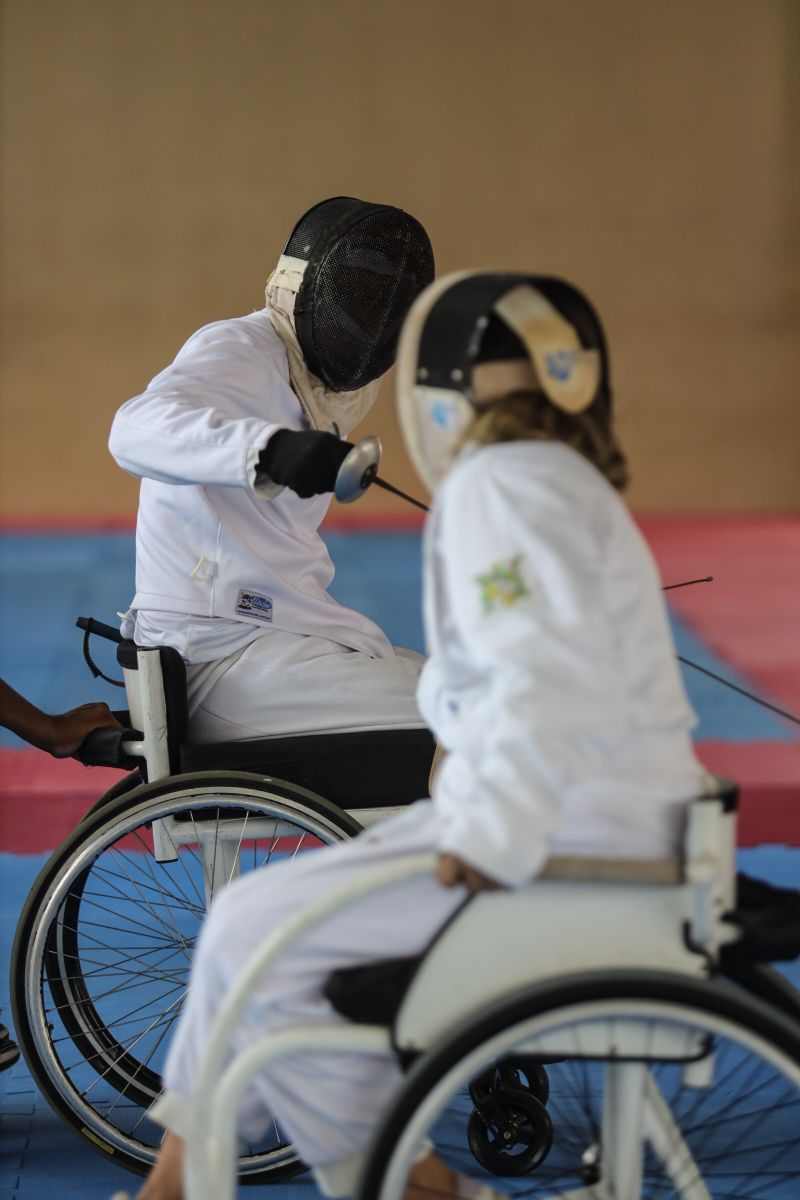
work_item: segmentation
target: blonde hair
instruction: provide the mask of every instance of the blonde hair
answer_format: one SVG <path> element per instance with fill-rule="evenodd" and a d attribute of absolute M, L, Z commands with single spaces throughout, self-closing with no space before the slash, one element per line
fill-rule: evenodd
<path fill-rule="evenodd" d="M 475 416 L 463 436 L 461 444 L 487 444 L 526 440 L 562 442 L 581 454 L 599 470 L 616 489 L 623 490 L 629 482 L 627 461 L 616 439 L 609 416 L 596 401 L 582 413 L 570 414 L 558 409 L 539 391 L 526 390 L 513 392 L 501 398 L 479 405 Z"/>

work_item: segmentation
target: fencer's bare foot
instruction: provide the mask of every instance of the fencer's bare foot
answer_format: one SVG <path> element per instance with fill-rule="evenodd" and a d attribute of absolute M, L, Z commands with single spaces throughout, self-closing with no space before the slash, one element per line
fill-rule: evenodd
<path fill-rule="evenodd" d="M 183 1200 L 182 1171 L 185 1142 L 173 1132 L 167 1132 L 162 1143 L 157 1159 L 141 1190 L 136 1195 L 135 1200 Z"/>
<path fill-rule="evenodd" d="M 427 1157 L 414 1164 L 410 1172 L 405 1191 L 404 1200 L 446 1200 L 457 1197 L 457 1175 L 432 1151 Z"/>

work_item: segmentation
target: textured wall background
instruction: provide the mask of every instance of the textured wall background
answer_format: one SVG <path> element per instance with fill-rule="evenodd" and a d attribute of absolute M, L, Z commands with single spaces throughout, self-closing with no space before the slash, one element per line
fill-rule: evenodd
<path fill-rule="evenodd" d="M 622 431 L 634 464 L 633 504 L 648 509 L 799 509 L 800 501 L 798 226 L 800 118 L 800 4 L 784 0 L 370 0 L 2 0 L 0 34 L 2 213 L 0 508 L 6 515 L 132 512 L 137 488 L 109 458 L 104 444 L 114 409 L 169 361 L 188 334 L 205 322 L 261 306 L 263 285 L 294 219 L 316 199 L 343 192 L 401 204 L 428 225 L 442 270 L 491 265 L 532 268 L 572 277 L 594 298 L 610 330 Z M 418 490 L 397 439 L 388 386 L 367 429 L 386 439 L 385 476 Z M 374 510 L 393 506 L 393 500 L 373 493 L 364 503 Z"/>

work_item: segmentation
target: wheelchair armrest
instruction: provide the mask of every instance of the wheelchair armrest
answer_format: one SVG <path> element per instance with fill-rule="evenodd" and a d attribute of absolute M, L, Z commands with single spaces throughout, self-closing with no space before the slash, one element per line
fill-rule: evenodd
<path fill-rule="evenodd" d="M 86 766 L 100 766 L 131 770 L 140 765 L 141 760 L 125 753 L 123 746 L 125 742 L 142 739 L 142 735 L 139 731 L 126 728 L 101 727 L 90 732 L 72 756 Z"/>
<path fill-rule="evenodd" d="M 740 873 L 737 877 L 736 907 L 724 915 L 723 920 L 739 929 L 742 935 L 735 941 L 722 945 L 720 953 L 722 971 L 749 963 L 764 963 L 795 960 L 800 954 L 800 891 L 775 886 Z"/>

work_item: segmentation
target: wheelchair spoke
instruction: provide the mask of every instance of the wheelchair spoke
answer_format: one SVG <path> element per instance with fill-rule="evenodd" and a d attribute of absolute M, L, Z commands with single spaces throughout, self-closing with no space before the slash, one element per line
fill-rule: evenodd
<path fill-rule="evenodd" d="M 219 808 L 216 813 L 212 860 L 210 878 L 208 881 L 209 887 L 209 894 L 213 896 L 216 877 L 216 870 L 217 854 L 219 842 Z"/>
<path fill-rule="evenodd" d="M 85 981 L 112 973 L 128 973 L 134 976 L 148 975 L 162 962 L 166 961 L 176 953 L 176 947 L 161 942 L 154 946 L 143 948 L 139 945 L 126 946 L 115 943 L 105 946 L 94 944 L 93 951 L 98 952 L 105 948 L 117 956 L 116 961 L 90 958 L 86 953 L 74 954 L 62 950 L 49 952 L 52 958 L 62 962 L 71 962 L 76 964 L 76 973 L 73 975 L 61 970 L 60 977 L 63 982 L 81 980 Z M 150 964 L 147 960 L 158 954 L 162 954 L 161 958 Z M 142 963 L 142 970 L 132 970 L 132 964 Z M 185 965 L 175 969 L 175 973 L 185 974 Z M 78 970 L 83 964 L 94 969 Z"/>
<path fill-rule="evenodd" d="M 204 909 L 204 903 L 198 892 L 198 900 L 197 904 L 181 888 L 178 880 L 167 872 L 166 868 L 162 864 L 161 879 L 152 888 L 145 878 L 139 881 L 139 886 L 145 894 L 152 889 L 158 896 L 169 895 L 177 904 L 182 901 L 187 910 L 202 913 Z M 95 866 L 95 870 L 101 879 L 113 887 L 113 880 L 122 878 L 118 873 L 112 870 L 110 866 L 104 864 Z M 128 899 L 130 894 L 116 887 L 116 898 Z M 149 850 L 145 847 L 141 853 L 150 854 Z M 176 888 L 175 892 L 171 892 L 171 887 Z M 188 876 L 190 883 L 192 876 Z"/>
<path fill-rule="evenodd" d="M 107 1024 L 106 1028 L 115 1029 L 119 1023 L 123 1023 L 133 1018 L 134 1014 L 140 1013 L 142 1007 L 138 1005 L 116 1016 Z M 153 1003 L 158 1003 L 165 1000 L 177 992 L 185 993 L 185 982 L 173 984 L 148 1002 Z M 54 1045 L 62 1041 L 70 1040 L 65 1034 L 59 1037 L 54 1036 L 52 1040 Z M 47 1012 L 53 1015 L 61 1010 L 50 1007 Z M 121 989 L 124 991 L 129 989 Z"/>
<path fill-rule="evenodd" d="M 202 843 L 200 835 L 197 829 L 194 813 L 192 810 L 191 815 L 191 821 L 197 843 L 200 848 L 196 857 L 201 866 L 203 875 L 204 882 L 209 894 L 211 894 L 213 889 L 213 864 L 211 874 L 209 877 L 205 856 L 202 852 Z M 216 841 L 215 843 L 215 855 L 216 853 Z"/>
<path fill-rule="evenodd" d="M 298 853 L 306 839 L 307 833 L 304 831 L 291 857 L 290 861 L 294 861 Z"/>
<path fill-rule="evenodd" d="M 154 973 L 137 977 L 135 973 L 124 982 L 100 992 L 80 998 L 72 996 L 68 1002 L 51 1006 L 48 1011 L 52 1012 L 71 1011 L 79 1011 L 82 1006 L 95 1008 L 98 1003 L 111 997 L 116 998 L 127 992 L 141 989 L 143 978 L 157 984 L 170 983 L 173 987 L 186 985 L 187 974 L 184 972 L 179 974 L 163 973 L 158 974 Z"/>
<path fill-rule="evenodd" d="M 172 944 L 176 944 L 175 936 L 171 934 L 168 940 L 165 936 L 165 932 L 169 927 L 156 932 L 152 931 L 152 927 L 148 926 L 142 922 L 126 917 L 126 924 L 138 926 L 140 931 L 137 936 L 163 945 L 169 940 Z M 87 918 L 82 918 L 82 932 L 84 926 L 98 930 L 119 931 L 120 927 L 119 923 L 115 924 L 91 920 Z M 92 940 L 101 945 L 105 945 L 96 937 L 92 938 L 91 935 L 81 933 L 88 940 Z M 65 929 L 70 927 L 64 923 Z"/>
<path fill-rule="evenodd" d="M 171 1003 L 164 1014 L 150 1024 L 135 1037 L 123 1044 L 123 1049 L 127 1052 L 133 1051 L 136 1047 L 149 1032 L 158 1027 L 165 1021 L 171 1012 L 173 1012 L 173 1020 L 178 1014 L 183 998 L 183 994 Z M 104 1072 L 98 1074 L 98 1078 L 87 1088 L 81 1094 L 81 1098 L 85 1099 L 98 1083 L 102 1081 L 109 1072 L 114 1068 L 115 1064 L 111 1063 Z"/>
<path fill-rule="evenodd" d="M 204 899 L 186 866 L 185 859 L 179 852 L 180 848 L 184 849 L 192 860 L 202 867 L 200 856 L 194 852 L 193 848 L 184 844 L 180 847 L 176 844 L 168 825 L 164 823 L 161 827 L 169 840 L 171 846 L 191 888 L 197 897 L 197 906 L 186 896 L 187 907 L 192 911 L 200 915 L 201 919 L 205 915 L 206 907 Z M 178 879 L 174 880 L 175 886 L 179 888 Z"/>
<path fill-rule="evenodd" d="M 136 945 L 133 949 L 139 951 L 138 955 L 126 954 L 126 958 L 137 960 L 164 951 L 170 954 L 183 953 L 184 947 L 182 943 L 160 937 L 153 936 L 151 940 L 155 943 L 149 946 Z M 94 935 L 84 935 L 80 940 L 87 941 L 91 947 L 90 954 L 108 951 L 114 954 L 120 954 L 120 948 L 116 942 L 112 943 L 102 941 Z M 80 955 L 61 951 L 50 951 L 51 957 L 70 959 L 75 961 L 86 962 L 91 966 L 99 966 L 106 965 L 107 960 L 90 958 L 82 949 Z M 62 922 L 59 926 L 60 931 L 75 935 L 78 931 Z M 84 973 L 85 979 L 89 975 Z"/>
<path fill-rule="evenodd" d="M 98 878 L 98 882 L 106 883 L 116 888 L 116 893 L 124 898 L 129 894 L 127 890 L 121 891 L 115 881 L 125 882 L 129 872 L 135 871 L 140 875 L 139 887 L 145 893 L 152 890 L 159 896 L 168 895 L 176 901 L 182 901 L 189 907 L 193 907 L 192 898 L 183 892 L 174 876 L 169 873 L 166 867 L 162 864 L 161 880 L 153 887 L 139 865 L 144 858 L 152 858 L 153 852 L 137 835 L 135 839 L 139 847 L 138 851 L 132 853 L 118 845 L 109 846 L 103 858 L 94 864 L 93 872 Z M 124 876 L 107 860 L 115 855 L 124 855 L 128 870 Z"/>
<path fill-rule="evenodd" d="M 271 860 L 272 854 L 277 843 L 278 818 L 276 816 L 273 826 L 273 832 L 270 839 L 270 845 L 266 857 L 262 861 L 261 866 L 262 868 L 268 866 Z M 254 866 L 255 864 L 255 845 L 254 847 Z"/>
<path fill-rule="evenodd" d="M 234 864 L 231 868 L 231 871 L 227 878 L 226 884 L 230 886 L 235 874 L 235 865 L 238 860 L 241 852 L 241 848 L 247 823 L 249 819 L 249 814 L 246 814 L 242 822 L 242 827 L 241 831 L 233 858 Z"/>
<path fill-rule="evenodd" d="M 150 1031 L 161 1027 L 161 1031 L 150 1049 L 132 1075 L 129 1084 L 121 1090 L 119 1097 L 112 1104 L 108 1111 L 107 1116 L 113 1112 L 120 1099 L 124 1098 L 139 1076 L 148 1069 L 149 1065 L 178 1016 L 177 1011 L 171 1019 L 162 1021 L 152 1026 Z M 134 1126 L 131 1132 L 135 1132 L 149 1115 L 146 1108 Z"/>
<path fill-rule="evenodd" d="M 169 961 L 174 952 L 171 948 L 162 958 L 152 963 L 144 963 L 141 970 L 135 970 L 129 965 L 137 962 L 141 963 L 145 955 L 127 955 L 115 963 L 107 962 L 90 971 L 81 971 L 71 975 L 60 970 L 59 975 L 61 983 L 66 985 L 73 984 L 84 985 L 91 980 L 100 980 L 103 984 L 111 979 L 128 976 L 129 981 L 127 985 L 119 984 L 107 994 L 112 994 L 135 982 L 139 984 L 144 980 L 163 982 L 169 980 L 177 981 L 186 979 L 187 973 L 184 967 L 171 970 L 165 969 L 158 970 L 161 963 Z M 89 1002 L 100 999 L 104 993 L 94 994 Z M 65 960 L 72 956 L 54 954 L 60 961 Z M 79 963 L 92 961 L 83 958 L 73 960 Z M 148 949 L 147 955 L 155 952 Z"/>
<path fill-rule="evenodd" d="M 119 1068 L 118 1056 L 126 1048 L 120 1044 L 109 1062 L 109 1052 L 108 1048 L 99 1049 L 87 1055 L 77 1057 L 68 1069 L 72 1071 L 78 1070 L 82 1071 L 86 1066 L 90 1066 L 96 1073 L 97 1077 L 91 1086 L 104 1079 L 112 1072 Z M 174 1012 L 158 1014 L 158 1020 L 152 1024 L 148 1032 L 158 1029 L 163 1028 L 167 1031 L 171 1029 L 180 1012 L 180 1007 Z M 54 1039 L 54 1045 L 69 1045 L 69 1039 Z M 176 999 L 179 1003 L 182 999 L 185 992 Z M 137 1043 L 131 1038 L 131 1049 Z M 138 1067 L 131 1074 L 138 1074 Z M 105 1070 L 99 1071 L 101 1066 L 105 1066 Z M 86 1095 L 91 1090 L 87 1088 Z"/>
<path fill-rule="evenodd" d="M 145 867 L 153 882 L 154 886 L 162 895 L 170 893 L 161 886 L 156 878 L 154 870 L 153 861 L 149 853 L 145 852 L 142 858 Z M 178 860 L 180 862 L 180 855 Z M 162 867 L 162 874 L 164 873 Z"/>
<path fill-rule="evenodd" d="M 125 873 L 134 887 L 137 891 L 146 907 L 151 913 L 156 921 L 163 929 L 167 933 L 173 933 L 168 923 L 154 911 L 150 902 L 139 890 L 137 885 L 126 871 Z M 184 950 L 187 960 L 189 959 L 189 948 L 184 945 Z M 112 849 L 112 854 L 116 853 Z"/>

